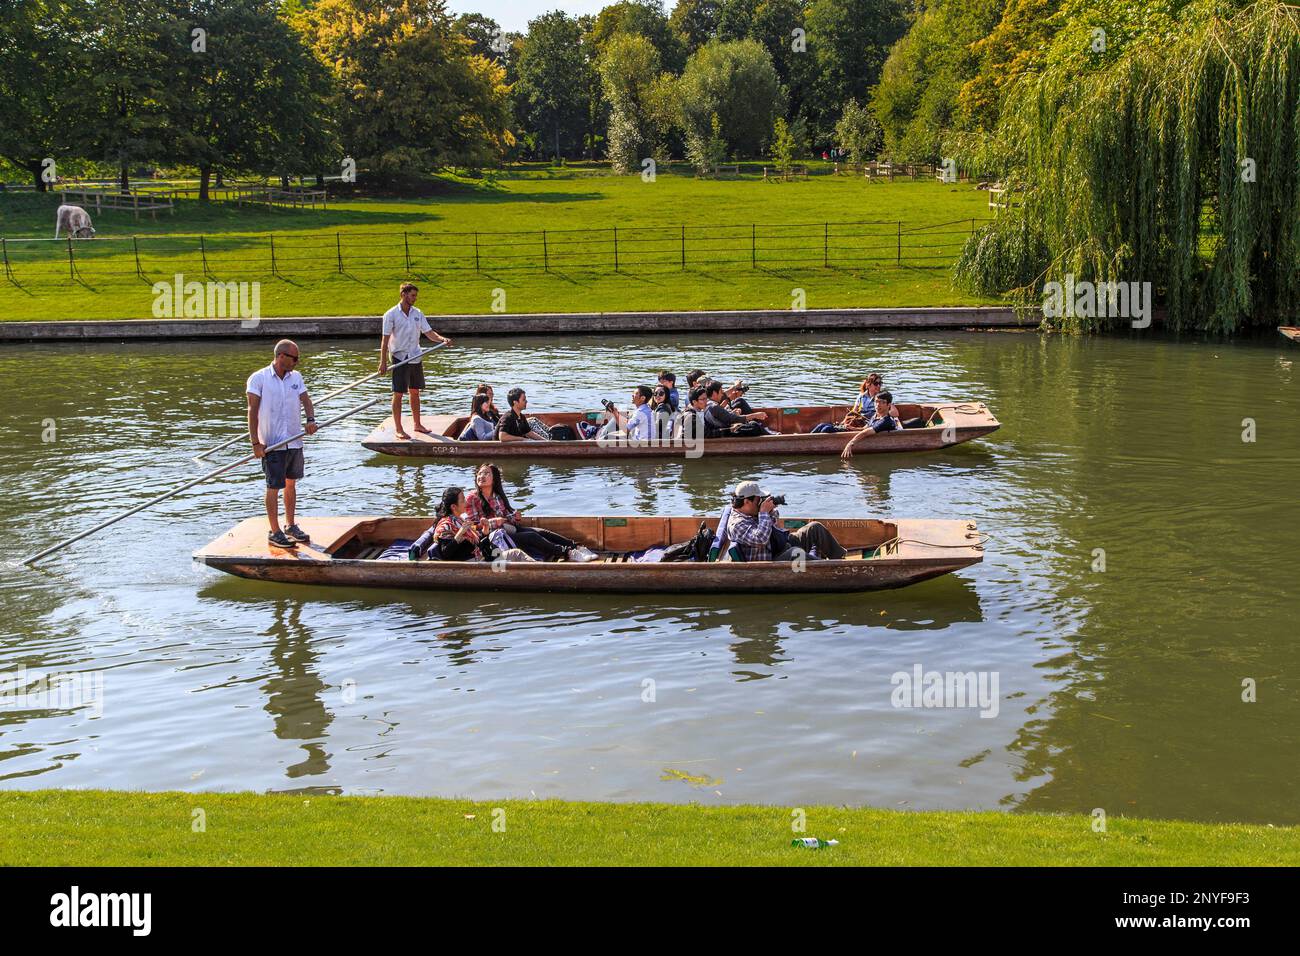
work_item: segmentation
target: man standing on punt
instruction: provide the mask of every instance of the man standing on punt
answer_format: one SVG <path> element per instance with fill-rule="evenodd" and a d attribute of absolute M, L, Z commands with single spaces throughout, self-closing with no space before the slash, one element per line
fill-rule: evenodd
<path fill-rule="evenodd" d="M 261 460 L 266 482 L 265 505 L 270 527 L 268 542 L 273 546 L 289 549 L 310 539 L 295 522 L 296 481 L 304 475 L 303 441 L 299 438 L 278 450 L 267 451 L 268 447 L 278 444 L 304 431 L 300 417 L 300 409 L 306 409 L 306 434 L 317 432 L 313 407 L 302 376 L 296 369 L 301 356 L 296 342 L 284 338 L 275 344 L 272 364 L 253 373 L 247 380 L 248 424 L 254 457 Z M 278 518 L 280 489 L 285 497 L 285 528 L 281 529 Z"/>
<path fill-rule="evenodd" d="M 400 302 L 385 313 L 382 320 L 382 333 L 379 369 L 380 375 L 388 371 L 389 357 L 397 364 L 420 352 L 420 335 L 426 335 L 430 340 L 450 345 L 452 341 L 433 331 L 423 312 L 414 306 L 419 290 L 413 283 L 407 282 L 400 286 Z M 430 430 L 423 425 L 420 418 L 419 393 L 425 386 L 421 357 L 392 370 L 392 414 L 396 437 L 407 440 L 410 436 L 402 427 L 401 414 L 403 396 L 409 394 L 413 427 L 416 432 L 428 434 Z"/>

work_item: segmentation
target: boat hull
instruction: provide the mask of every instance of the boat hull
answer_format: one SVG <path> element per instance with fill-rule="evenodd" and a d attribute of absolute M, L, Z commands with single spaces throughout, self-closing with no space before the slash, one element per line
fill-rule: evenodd
<path fill-rule="evenodd" d="M 897 541 L 876 557 L 794 562 L 674 562 L 662 563 L 477 562 L 382 560 L 335 557 L 333 552 L 348 553 L 362 537 L 392 525 L 389 535 L 414 536 L 430 524 L 429 519 L 304 518 L 299 521 L 314 542 L 290 551 L 272 548 L 265 540 L 265 519 L 246 520 L 193 555 L 208 566 L 243 578 L 289 584 L 347 587 L 395 588 L 404 590 L 507 591 L 558 593 L 770 593 L 854 592 L 898 588 L 974 565 L 983 559 L 981 537 L 974 522 L 959 520 L 876 520 L 826 519 L 822 521 L 846 547 L 864 547 L 886 539 Z M 599 518 L 553 517 L 524 522 L 557 531 L 606 554 L 629 545 L 644 545 L 647 533 L 662 533 L 661 541 L 688 538 L 701 522 L 716 528 L 716 519 L 692 517 L 654 518 Z M 809 519 L 787 519 L 786 527 L 795 528 Z"/>
<path fill-rule="evenodd" d="M 739 456 L 782 458 L 839 455 L 857 432 L 811 433 L 813 425 L 840 420 L 848 409 L 830 406 L 794 409 L 768 408 L 769 422 L 783 434 L 744 438 L 714 438 L 693 442 L 666 439 L 635 443 L 617 440 L 531 441 L 459 441 L 448 436 L 459 432 L 465 420 L 443 415 L 429 420 L 434 434 L 411 433 L 411 439 L 397 439 L 391 417 L 379 425 L 361 444 L 369 450 L 400 458 L 522 458 L 595 459 Z M 982 403 L 902 407 L 905 416 L 927 414 L 937 408 L 945 418 L 942 424 L 881 433 L 867 437 L 855 446 L 854 455 L 935 451 L 988 435 L 1000 428 L 1000 423 Z M 535 416 L 550 425 L 577 419 L 598 420 L 597 413 L 542 413 Z"/>

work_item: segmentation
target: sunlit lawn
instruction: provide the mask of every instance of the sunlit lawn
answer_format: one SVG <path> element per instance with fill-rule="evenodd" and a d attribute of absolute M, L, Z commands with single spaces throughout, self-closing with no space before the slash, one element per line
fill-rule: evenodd
<path fill-rule="evenodd" d="M 422 307 L 432 313 L 484 313 L 503 303 L 505 312 L 683 310 L 718 308 L 791 308 L 801 297 L 808 307 L 962 305 L 981 301 L 951 288 L 950 265 L 970 229 L 988 216 L 987 195 L 966 183 L 949 185 L 928 181 L 869 182 L 862 178 L 824 175 L 788 182 L 766 182 L 758 177 L 702 181 L 680 171 L 660 173 L 654 182 L 592 170 L 530 169 L 510 174 L 493 183 L 447 178 L 432 184 L 426 198 L 401 200 L 379 198 L 333 203 L 328 210 L 274 209 L 180 199 L 175 213 L 136 222 L 128 211 L 93 212 L 98 240 L 72 243 L 73 272 L 67 242 L 31 242 L 52 236 L 57 195 L 0 194 L 0 235 L 5 235 L 11 278 L 0 277 L 0 319 L 148 318 L 153 312 L 153 282 L 184 280 L 257 281 L 262 315 L 375 314 L 392 304 L 398 282 L 410 276 L 423 285 Z M 615 227 L 619 230 L 618 268 L 615 272 Z"/>

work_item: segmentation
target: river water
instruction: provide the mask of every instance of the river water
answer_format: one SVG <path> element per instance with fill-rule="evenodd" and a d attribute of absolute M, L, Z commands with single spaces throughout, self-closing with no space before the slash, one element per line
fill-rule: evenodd
<path fill-rule="evenodd" d="M 716 514 L 724 488 L 753 475 L 788 496 L 790 515 L 974 518 L 993 536 L 981 566 L 905 589 L 848 596 L 546 596 L 333 589 L 246 582 L 191 563 L 190 552 L 261 508 L 260 473 L 253 466 L 126 520 L 26 570 L 16 560 L 202 471 L 189 457 L 240 430 L 245 376 L 269 360 L 269 342 L 0 346 L 0 554 L 0 672 L 24 673 L 28 697 L 0 694 L 0 786 L 382 794 L 1013 809 L 1300 824 L 1300 654 L 1294 495 L 1300 437 L 1299 350 L 1277 337 L 1232 344 L 983 332 L 734 336 L 466 339 L 428 359 L 428 407 L 460 411 L 478 382 L 527 385 L 534 410 L 595 407 L 602 396 L 619 401 L 662 366 L 749 379 L 756 404 L 846 402 L 867 371 L 882 370 L 897 399 L 982 399 L 1004 423 L 991 437 L 939 453 L 767 462 L 739 459 L 503 464 L 513 502 L 542 514 Z M 301 514 L 429 514 L 444 486 L 470 483 L 469 464 L 416 464 L 374 456 L 357 444 L 382 415 L 382 404 L 309 442 Z M 896 707 L 894 674 L 976 672 L 991 695 L 982 707 Z M 373 364 L 372 342 L 303 339 L 303 373 L 316 395 L 362 376 Z M 37 699 L 40 674 L 67 674 L 83 698 Z M 335 412 L 384 391 L 377 382 L 328 403 Z"/>

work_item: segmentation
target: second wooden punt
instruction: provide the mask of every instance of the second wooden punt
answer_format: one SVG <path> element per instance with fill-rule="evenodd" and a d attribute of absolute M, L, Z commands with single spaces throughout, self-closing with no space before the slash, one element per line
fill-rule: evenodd
<path fill-rule="evenodd" d="M 666 439 L 633 444 L 617 440 L 531 441 L 461 441 L 457 439 L 467 422 L 467 416 L 425 416 L 432 435 L 409 431 L 411 439 L 398 439 L 390 416 L 361 443 L 365 448 L 387 455 L 406 457 L 539 458 L 611 458 L 640 457 L 761 456 L 775 458 L 839 454 L 855 432 L 811 433 L 816 424 L 839 422 L 850 409 L 846 406 L 785 407 L 759 409 L 768 413 L 766 425 L 780 434 L 745 438 L 712 438 L 694 442 Z M 995 432 L 1001 424 L 983 403 L 940 403 L 932 404 L 898 404 L 903 419 L 923 419 L 930 423 L 925 427 L 881 433 L 864 439 L 855 446 L 853 454 L 929 451 L 952 446 Z M 579 420 L 597 424 L 605 420 L 605 412 L 529 413 L 549 426 L 562 424 L 574 427 Z"/>
<path fill-rule="evenodd" d="M 1279 327 L 1279 332 L 1292 341 L 1300 342 L 1300 328 L 1294 327 Z"/>
<path fill-rule="evenodd" d="M 294 584 L 467 591 L 604 592 L 623 593 L 848 592 L 898 588 L 980 563 L 983 556 L 982 536 L 973 520 L 819 519 L 851 553 L 844 559 L 794 562 L 682 562 L 636 563 L 627 557 L 641 550 L 692 539 L 702 522 L 716 530 L 717 517 L 548 517 L 523 520 L 523 526 L 543 526 L 591 548 L 601 559 L 590 563 L 552 562 L 466 562 L 408 559 L 404 548 L 430 527 L 433 519 L 417 517 L 327 517 L 298 519 L 313 541 L 289 551 L 269 545 L 265 517 L 248 518 L 195 553 L 194 559 L 239 577 Z M 791 530 L 813 519 L 782 518 L 784 526 Z"/>

